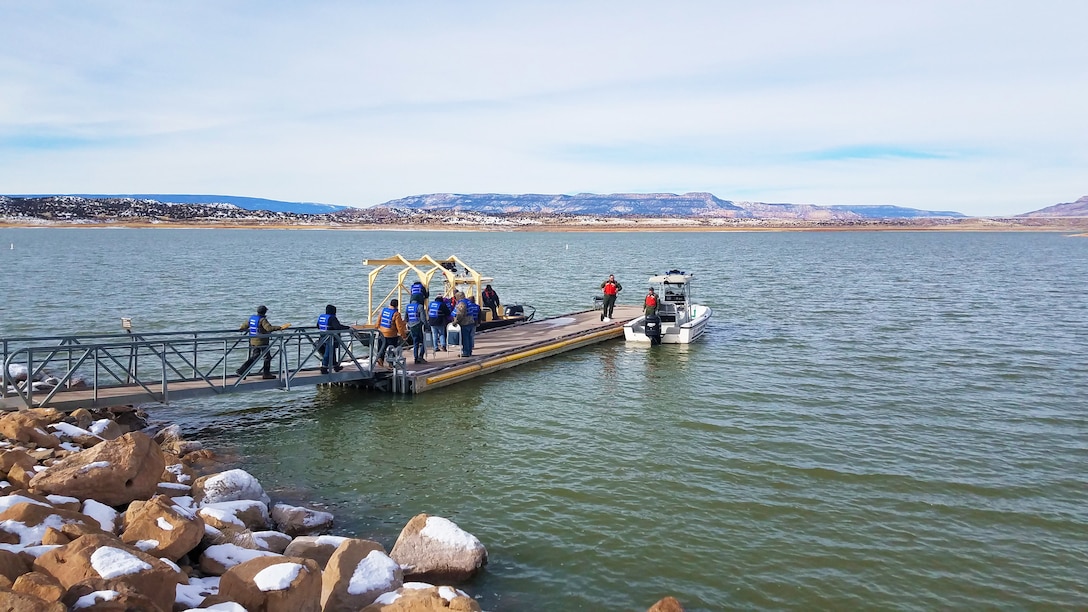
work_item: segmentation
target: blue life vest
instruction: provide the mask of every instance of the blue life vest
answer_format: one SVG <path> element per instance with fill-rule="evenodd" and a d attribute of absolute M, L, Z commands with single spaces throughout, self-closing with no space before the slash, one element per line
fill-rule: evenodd
<path fill-rule="evenodd" d="M 420 323 L 421 321 L 420 313 L 423 306 L 415 302 L 410 302 L 406 308 L 407 322 L 410 325 L 414 325 Z"/>
<path fill-rule="evenodd" d="M 323 314 L 318 317 L 317 321 L 317 325 L 320 331 L 328 331 L 329 320 L 333 316 L 329 314 Z"/>
<path fill-rule="evenodd" d="M 480 306 L 474 303 L 470 302 L 467 305 L 468 312 L 473 318 L 474 322 L 478 322 L 480 319 L 481 310 Z"/>
<path fill-rule="evenodd" d="M 439 316 L 439 309 L 444 303 L 439 300 L 435 300 L 429 305 L 428 314 L 428 318 L 434 319 Z"/>
<path fill-rule="evenodd" d="M 250 336 L 255 336 L 260 335 L 260 320 L 264 317 L 255 314 L 249 318 L 248 331 Z"/>
<path fill-rule="evenodd" d="M 391 307 L 385 307 L 381 312 L 379 323 L 379 327 L 388 329 L 392 327 L 393 316 L 398 311 Z"/>
<path fill-rule="evenodd" d="M 424 291 L 423 283 L 416 281 L 411 285 L 410 292 L 413 297 L 422 296 Z"/>

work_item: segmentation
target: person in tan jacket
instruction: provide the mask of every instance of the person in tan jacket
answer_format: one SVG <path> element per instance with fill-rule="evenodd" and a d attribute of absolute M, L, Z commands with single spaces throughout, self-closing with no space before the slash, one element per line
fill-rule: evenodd
<path fill-rule="evenodd" d="M 399 310 L 399 303 L 398 299 L 392 299 L 387 307 L 381 311 L 378 328 L 381 334 L 378 346 L 376 365 L 380 367 L 386 367 L 384 356 L 388 348 L 394 348 L 400 345 L 408 336 L 407 326 Z"/>

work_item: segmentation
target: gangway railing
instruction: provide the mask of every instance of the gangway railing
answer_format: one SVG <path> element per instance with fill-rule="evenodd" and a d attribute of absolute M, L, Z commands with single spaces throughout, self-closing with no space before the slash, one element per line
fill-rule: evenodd
<path fill-rule="evenodd" d="M 258 374 L 264 360 L 263 351 L 271 355 L 279 387 L 289 390 L 300 374 L 320 367 L 323 351 L 330 346 L 336 353 L 335 365 L 343 366 L 352 379 L 372 378 L 377 329 L 322 331 L 314 327 L 299 327 L 256 337 L 268 342 L 240 377 L 236 372 L 251 356 L 250 335 L 233 330 L 78 335 L 16 338 L 0 338 L 3 368 L 0 393 L 4 406 L 21 405 L 26 407 L 47 406 L 73 391 L 90 392 L 89 402 L 96 406 L 105 391 L 127 388 L 151 401 L 168 402 L 174 391 L 184 390 L 186 395 L 224 393 L 238 390 L 247 375 Z M 324 381 L 308 376 L 305 385 Z"/>

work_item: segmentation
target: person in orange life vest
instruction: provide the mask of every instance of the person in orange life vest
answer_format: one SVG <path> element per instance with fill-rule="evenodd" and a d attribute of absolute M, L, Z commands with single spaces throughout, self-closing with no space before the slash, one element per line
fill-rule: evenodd
<path fill-rule="evenodd" d="M 622 286 L 615 280 L 614 275 L 609 275 L 608 279 L 601 284 L 601 288 L 604 294 L 604 299 L 602 308 L 601 321 L 610 321 L 612 317 L 614 307 L 617 297 L 618 292 L 622 290 Z"/>
<path fill-rule="evenodd" d="M 380 332 L 376 364 L 380 367 L 387 367 L 384 360 L 385 352 L 390 347 L 397 347 L 408 337 L 407 328 L 399 310 L 399 300 L 393 298 L 387 307 L 381 311 L 378 328 Z"/>
<path fill-rule="evenodd" d="M 498 320 L 499 317 L 497 309 L 500 304 L 500 299 L 497 293 L 489 283 L 483 291 L 482 294 L 483 307 L 491 310 L 492 316 L 492 320 Z"/>
<path fill-rule="evenodd" d="M 656 313 L 659 303 L 659 299 L 655 292 L 654 288 L 650 287 L 644 301 L 645 307 L 645 315 L 649 316 Z"/>

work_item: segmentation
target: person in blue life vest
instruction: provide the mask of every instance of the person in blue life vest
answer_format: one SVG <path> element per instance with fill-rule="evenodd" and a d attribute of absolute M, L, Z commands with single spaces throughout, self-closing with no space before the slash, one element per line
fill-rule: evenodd
<path fill-rule="evenodd" d="M 333 371 L 338 372 L 343 369 L 337 358 L 337 343 L 332 334 L 322 334 L 322 339 L 318 349 L 322 358 L 320 372 L 327 375 L 331 363 Z M 351 329 L 339 321 L 336 314 L 337 310 L 335 305 L 328 304 L 325 309 L 325 313 L 319 316 L 317 320 L 317 326 L 320 332 L 333 332 Z"/>
<path fill-rule="evenodd" d="M 459 297 L 455 313 L 455 322 L 460 326 L 462 347 L 461 357 L 471 357 L 474 347 L 474 338 L 476 326 L 480 315 L 480 308 L 475 302 L 474 298 L 465 298 L 463 293 L 458 292 Z"/>
<path fill-rule="evenodd" d="M 250 351 L 248 359 L 236 372 L 236 376 L 243 376 L 258 359 L 263 357 L 263 365 L 261 373 L 263 379 L 273 379 L 278 377 L 270 372 L 272 356 L 270 349 L 268 335 L 274 332 L 290 328 L 290 322 L 280 326 L 273 326 L 267 319 L 268 308 L 264 305 L 260 305 L 256 310 L 256 314 L 250 316 L 248 320 L 239 327 L 239 331 L 247 331 L 250 338 Z"/>
<path fill-rule="evenodd" d="M 376 365 L 380 367 L 387 367 L 384 358 L 388 348 L 398 347 L 408 337 L 406 325 L 399 310 L 399 300 L 393 298 L 387 307 L 383 308 L 380 314 L 378 327 L 380 332 L 377 353 Z"/>
<path fill-rule="evenodd" d="M 432 336 L 432 344 L 435 351 L 447 351 L 447 346 L 446 327 L 448 323 L 451 312 L 450 308 L 442 296 L 436 296 L 434 300 L 429 305 L 427 314 L 428 322 Z"/>
<path fill-rule="evenodd" d="M 418 280 L 413 282 L 410 288 L 410 302 L 417 303 L 426 306 L 429 295 L 429 291 L 425 285 L 420 281 Z"/>
<path fill-rule="evenodd" d="M 427 311 L 425 305 L 416 301 L 412 301 L 406 306 L 405 316 L 407 325 L 413 348 L 413 356 L 415 364 L 422 364 L 429 363 L 424 359 L 425 351 L 425 342 L 424 338 L 427 331 Z"/>

